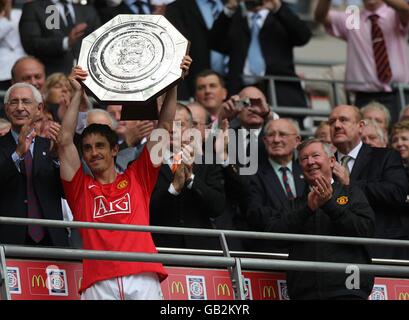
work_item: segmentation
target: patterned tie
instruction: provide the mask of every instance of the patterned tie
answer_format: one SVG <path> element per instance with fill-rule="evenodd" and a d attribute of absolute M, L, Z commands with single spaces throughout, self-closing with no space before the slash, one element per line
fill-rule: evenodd
<path fill-rule="evenodd" d="M 260 28 L 257 22 L 261 17 L 258 13 L 254 13 L 252 17 L 251 40 L 247 56 L 251 72 L 256 75 L 262 75 L 265 70 L 265 62 L 262 53 L 259 40 L 259 36 Z"/>
<path fill-rule="evenodd" d="M 28 218 L 35 219 L 41 219 L 42 216 L 38 200 L 33 187 L 33 180 L 32 176 L 33 160 L 30 150 L 28 150 L 25 155 L 24 159 L 25 171 L 26 175 L 27 193 L 27 214 Z M 45 229 L 41 226 L 31 226 L 31 224 L 28 228 L 28 233 L 31 238 L 37 243 L 38 243 L 43 239 L 45 235 Z"/>
<path fill-rule="evenodd" d="M 347 156 L 343 156 L 341 160 L 341 164 L 347 171 L 349 175 L 350 173 L 349 167 L 348 165 L 349 161 L 353 159 L 351 156 L 345 155 Z"/>
<path fill-rule="evenodd" d="M 146 2 L 138 0 L 139 1 L 135 1 L 134 3 L 138 9 L 138 14 L 149 14 L 148 10 L 145 9 L 145 6 L 149 6 Z"/>
<path fill-rule="evenodd" d="M 217 18 L 220 13 L 216 0 L 208 0 L 208 2 L 210 5 L 212 15 L 213 19 L 213 21 L 217 19 Z"/>
<path fill-rule="evenodd" d="M 389 61 L 387 49 L 386 47 L 383 33 L 378 23 L 379 16 L 377 14 L 369 16 L 372 26 L 371 30 L 372 42 L 373 49 L 376 67 L 378 78 L 381 82 L 385 83 L 389 83 L 392 77 L 392 72 Z"/>
<path fill-rule="evenodd" d="M 181 153 L 180 153 L 173 155 L 173 161 L 171 166 L 171 170 L 174 175 L 179 166 L 182 158 Z"/>
<path fill-rule="evenodd" d="M 286 167 L 282 167 L 278 170 L 280 170 L 282 174 L 282 180 L 285 188 L 286 194 L 289 200 L 293 200 L 295 198 L 293 194 L 290 186 L 288 182 L 287 170 L 288 172 L 289 170 L 290 169 Z"/>
<path fill-rule="evenodd" d="M 66 0 L 62 0 L 61 2 L 63 5 L 64 9 L 64 13 L 66 20 L 66 26 L 68 30 L 70 30 L 74 27 L 74 23 L 73 18 L 70 12 L 68 5 L 68 1 Z"/>

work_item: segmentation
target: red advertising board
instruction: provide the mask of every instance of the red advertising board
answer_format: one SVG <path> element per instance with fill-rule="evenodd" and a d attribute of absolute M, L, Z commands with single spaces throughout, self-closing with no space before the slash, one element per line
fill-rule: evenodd
<path fill-rule="evenodd" d="M 12 300 L 75 300 L 80 299 L 78 292 L 82 279 L 82 263 L 73 262 L 26 260 L 8 259 L 7 263 L 8 283 Z M 165 300 L 233 300 L 233 291 L 228 271 L 219 269 L 195 268 L 167 267 L 169 276 L 161 285 Z M 247 300 L 284 300 L 288 299 L 286 280 L 284 273 L 249 271 L 244 273 Z M 376 278 L 374 288 L 370 300 L 409 300 L 409 279 Z"/>

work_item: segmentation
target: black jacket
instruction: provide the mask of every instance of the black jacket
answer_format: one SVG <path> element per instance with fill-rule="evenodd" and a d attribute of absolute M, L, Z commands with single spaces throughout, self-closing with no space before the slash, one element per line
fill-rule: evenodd
<path fill-rule="evenodd" d="M 49 154 L 50 140 L 36 136 L 33 154 L 33 186 L 39 202 L 44 219 L 63 220 L 61 204 L 61 198 L 63 195 L 62 185 L 60 179 L 59 168 L 53 160 L 56 160 Z M 27 218 L 26 188 L 26 178 L 24 174 L 18 171 L 11 157 L 16 148 L 16 143 L 10 132 L 0 139 L 0 216 L 10 217 Z M 20 226 L 4 225 L 0 224 L 0 243 L 17 244 L 21 245 L 25 243 L 27 232 L 27 226 Z M 57 246 L 68 246 L 68 236 L 65 228 L 49 228 L 48 230 L 53 244 Z"/>
<path fill-rule="evenodd" d="M 63 39 L 68 36 L 71 30 L 67 30 L 63 20 L 60 17 L 60 27 L 52 29 L 47 27 L 47 22 L 49 23 L 51 19 L 51 14 L 56 11 L 48 11 L 47 8 L 51 8 L 53 2 L 49 0 L 39 0 L 28 2 L 24 4 L 21 18 L 19 24 L 20 35 L 23 47 L 27 53 L 40 59 L 45 65 L 47 75 L 56 72 L 70 73 L 74 63 L 74 59 L 78 59 L 81 45 L 81 39 L 70 49 L 66 51 L 63 50 Z M 100 26 L 100 22 L 99 17 L 96 11 L 92 6 L 86 5 L 73 4 L 75 15 L 75 24 L 84 23 L 88 24 L 83 38 Z"/>
<path fill-rule="evenodd" d="M 207 228 L 211 230 L 212 226 L 209 218 L 214 218 L 222 214 L 225 206 L 224 181 L 221 167 L 219 165 L 195 164 L 193 168 L 194 180 L 191 190 L 185 187 L 179 195 L 175 196 L 168 192 L 168 188 L 173 180 L 173 175 L 168 165 L 163 163 L 160 171 L 157 182 L 151 197 L 150 208 L 150 224 L 154 226 L 163 226 L 201 228 Z M 183 235 L 172 235 L 161 233 L 155 233 L 153 237 L 156 246 L 165 247 L 206 249 L 221 249 L 218 237 L 206 237 Z"/>
<path fill-rule="evenodd" d="M 354 163 L 350 177 L 353 184 L 361 188 L 371 206 L 375 213 L 376 220 L 375 237 L 379 238 L 398 239 L 409 239 L 409 234 L 406 233 L 405 226 L 409 213 L 404 206 L 409 190 L 409 182 L 399 153 L 395 150 L 387 148 L 374 148 L 367 145 L 363 144 Z M 372 257 L 379 258 L 409 258 L 406 248 L 398 248 L 377 246 L 375 247 L 370 247 Z"/>
<path fill-rule="evenodd" d="M 293 50 L 295 46 L 303 46 L 311 39 L 311 32 L 306 24 L 302 21 L 284 4 L 276 13 L 270 12 L 267 17 L 260 31 L 259 38 L 262 52 L 266 66 L 266 75 L 275 75 L 296 77 Z M 247 19 L 242 13 L 239 8 L 230 19 L 222 12 L 212 27 L 210 34 L 210 45 L 212 49 L 229 55 L 228 89 L 230 94 L 236 94 L 243 85 L 241 77 L 246 59 L 251 40 L 251 34 Z M 298 82 L 276 82 L 276 89 L 278 104 L 284 106 L 305 106 L 306 103 L 303 90 Z"/>
<path fill-rule="evenodd" d="M 199 8 L 197 5 L 195 0 L 177 0 L 168 5 L 167 5 L 165 17 L 190 41 L 190 50 L 189 55 L 193 58 L 194 62 L 189 70 L 189 74 L 180 85 L 178 89 L 178 99 L 188 100 L 188 98 L 194 96 L 195 91 L 194 82 L 196 75 L 203 70 L 211 68 L 210 59 L 210 55 L 209 30 L 206 25 L 205 21 Z"/>
<path fill-rule="evenodd" d="M 313 212 L 307 206 L 307 193 L 301 198 L 279 208 L 264 207 L 249 211 L 254 222 L 262 231 L 320 235 L 326 235 L 356 237 L 372 237 L 374 233 L 375 221 L 373 211 L 363 193 L 358 187 L 353 186 L 347 187 L 335 182 L 333 186 L 334 192 L 332 198 L 321 208 Z M 346 278 L 351 274 L 341 273 L 293 271 L 287 271 L 287 280 L 290 299 L 327 299 L 339 296 L 354 295 L 367 298 L 371 292 L 373 285 L 373 276 L 360 274 L 360 289 L 346 289 Z M 364 245 L 349 245 L 320 242 L 298 242 L 291 243 L 289 259 L 293 260 L 331 262 L 354 264 L 365 264 L 370 263 L 370 257 Z"/>
<path fill-rule="evenodd" d="M 289 201 L 281 184 L 281 177 L 278 177 L 267 158 L 262 158 L 260 162 L 258 172 L 250 180 L 250 194 L 248 200 L 248 208 L 253 209 L 265 207 L 279 208 L 288 205 Z M 280 253 L 284 252 L 288 253 L 285 243 L 279 243 L 269 240 L 247 240 L 246 243 L 249 250 L 256 251 Z M 297 198 L 303 196 L 306 184 L 304 180 L 300 166 L 297 160 L 293 158 L 292 169 Z M 247 216 L 248 228 L 251 230 L 258 230 L 257 225 L 253 225 L 253 220 L 250 214 Z"/>

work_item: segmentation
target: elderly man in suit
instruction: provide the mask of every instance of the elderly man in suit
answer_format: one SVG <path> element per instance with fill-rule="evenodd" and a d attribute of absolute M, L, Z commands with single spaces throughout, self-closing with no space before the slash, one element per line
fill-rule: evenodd
<path fill-rule="evenodd" d="M 294 153 L 301 140 L 299 129 L 296 122 L 290 119 L 281 118 L 283 119 L 271 120 L 264 126 L 264 144 L 269 158 L 261 158 L 259 164 L 259 168 L 256 174 L 250 181 L 250 197 L 249 199 L 247 220 L 249 227 L 257 230 L 257 226 L 253 224 L 252 211 L 264 207 L 272 207 L 277 208 L 281 206 L 286 206 L 287 204 L 303 194 L 305 188 L 305 184 L 299 163 L 295 159 Z M 254 250 L 272 252 L 282 252 L 283 249 L 274 245 L 271 241 L 257 241 L 252 244 Z"/>
<path fill-rule="evenodd" d="M 2 216 L 59 220 L 63 220 L 61 204 L 61 198 L 63 194 L 62 187 L 59 177 L 59 162 L 50 150 L 50 139 L 39 137 L 37 133 L 36 122 L 41 119 L 40 115 L 43 107 L 41 93 L 33 86 L 26 83 L 16 83 L 10 87 L 5 96 L 5 112 L 12 125 L 12 130 L 0 139 L 0 212 Z M 0 242 L 24 245 L 68 246 L 68 235 L 66 230 L 62 228 L 48 228 L 32 226 L 16 226 L 0 225 Z M 58 132 L 50 129 L 50 138 L 56 140 Z"/>
<path fill-rule="evenodd" d="M 364 193 L 375 213 L 376 220 L 375 237 L 394 239 L 407 239 L 408 235 L 404 232 L 404 224 L 401 209 L 405 202 L 409 189 L 409 183 L 406 176 L 401 157 L 397 151 L 389 148 L 379 148 L 371 147 L 361 141 L 361 137 L 364 124 L 359 109 L 353 106 L 341 105 L 333 109 L 329 118 L 330 129 L 332 142 L 337 149 L 336 158 L 338 162 L 334 167 L 334 174 L 341 183 L 345 185 L 353 184 L 360 187 Z M 373 257 L 380 258 L 402 258 L 405 251 L 401 248 L 385 247 L 377 246 L 371 249 Z"/>
<path fill-rule="evenodd" d="M 181 148 L 190 154 L 188 141 L 182 140 L 185 132 L 192 127 L 192 116 L 190 111 L 186 106 L 178 104 L 175 117 L 175 122 L 180 122 L 180 130 L 171 135 L 170 149 L 164 155 L 164 163 L 161 167 L 156 185 L 153 191 L 150 204 L 151 225 L 203 228 L 213 228 L 209 218 L 214 218 L 222 214 L 225 206 L 224 179 L 221 166 L 216 164 L 199 164 L 196 157 L 194 163 L 187 163 L 177 159 L 177 150 Z M 219 239 L 212 237 L 202 237 L 183 235 L 154 234 L 153 237 L 156 245 L 161 246 L 181 248 L 212 249 L 221 249 Z"/>
<path fill-rule="evenodd" d="M 310 139 L 301 143 L 297 149 L 299 153 L 299 161 L 306 181 L 309 187 L 305 189 L 300 198 L 290 203 L 275 203 L 250 210 L 250 217 L 260 230 L 267 232 L 289 233 L 359 237 L 372 237 L 374 230 L 374 213 L 360 188 L 354 184 L 347 186 L 335 181 L 332 177 L 336 161 L 330 146 L 317 139 Z M 359 300 L 367 299 L 373 287 L 373 275 L 362 274 L 359 279 L 358 286 L 348 286 L 348 274 L 329 272 L 309 272 L 296 270 L 287 272 L 288 293 L 291 299 L 308 299 Z M 289 260 L 355 263 L 370 263 L 369 255 L 364 245 L 349 245 L 334 243 L 296 241 L 290 244 L 289 255 Z"/>
<path fill-rule="evenodd" d="M 92 6 L 86 5 L 75 4 L 70 0 L 40 0 L 25 3 L 19 25 L 20 34 L 24 50 L 28 53 L 38 58 L 44 63 L 47 75 L 56 72 L 70 73 L 78 58 L 82 39 L 100 26 L 100 22 L 99 17 L 96 11 Z M 49 25 L 52 20 L 54 22 L 59 21 L 56 26 Z"/>

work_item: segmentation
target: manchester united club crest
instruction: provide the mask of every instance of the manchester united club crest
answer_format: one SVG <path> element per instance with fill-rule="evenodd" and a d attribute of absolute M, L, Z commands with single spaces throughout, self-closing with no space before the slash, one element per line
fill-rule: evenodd
<path fill-rule="evenodd" d="M 349 200 L 347 196 L 341 196 L 337 198 L 336 201 L 339 205 L 345 205 L 347 204 Z"/>
<path fill-rule="evenodd" d="M 121 190 L 127 187 L 128 183 L 129 182 L 125 179 L 123 180 L 121 180 L 117 185 L 117 189 Z"/>

